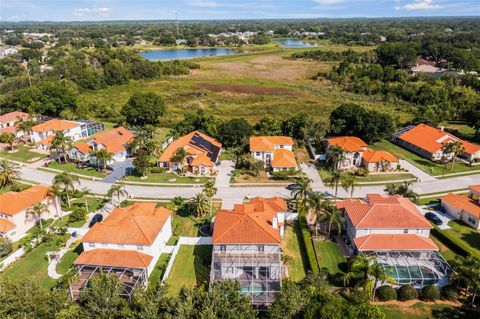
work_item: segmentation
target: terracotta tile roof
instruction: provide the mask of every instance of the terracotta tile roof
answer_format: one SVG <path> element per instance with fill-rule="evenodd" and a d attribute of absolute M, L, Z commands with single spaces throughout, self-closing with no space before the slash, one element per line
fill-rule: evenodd
<path fill-rule="evenodd" d="M 57 131 L 62 131 L 80 126 L 80 124 L 76 122 L 63 120 L 59 119 L 53 119 L 36 125 L 32 127 L 32 131 L 40 132 Z"/>
<path fill-rule="evenodd" d="M 273 158 L 271 162 L 271 166 L 274 167 L 278 167 L 282 168 L 284 167 L 293 168 L 297 167 L 297 163 L 296 162 L 294 153 L 292 151 L 285 149 L 276 149 L 273 155 Z"/>
<path fill-rule="evenodd" d="M 441 201 L 447 203 L 452 206 L 477 218 L 480 218 L 480 204 L 464 195 L 459 195 L 451 193 L 441 197 Z"/>
<path fill-rule="evenodd" d="M 24 112 L 19 111 L 15 111 L 13 112 L 7 113 L 0 116 L 0 122 L 3 123 L 8 123 L 12 122 L 17 121 L 17 118 L 21 118 L 21 119 L 25 120 L 29 118 L 29 114 Z"/>
<path fill-rule="evenodd" d="M 275 145 L 293 145 L 294 143 L 292 137 L 282 136 L 251 136 L 250 139 L 250 152 L 260 151 L 259 152 L 265 151 L 269 151 L 273 152 L 275 149 Z"/>
<path fill-rule="evenodd" d="M 80 254 L 75 261 L 74 264 L 79 265 L 87 265 L 123 267 L 142 268 L 148 268 L 153 258 L 152 256 L 133 250 L 98 249 L 92 249 L 94 250 L 85 251 Z"/>
<path fill-rule="evenodd" d="M 0 211 L 4 214 L 12 216 L 40 202 L 44 201 L 48 196 L 49 187 L 41 185 L 35 185 L 21 192 L 7 192 L 0 195 Z"/>
<path fill-rule="evenodd" d="M 115 208 L 105 220 L 94 225 L 85 235 L 82 239 L 82 242 L 89 242 L 138 245 L 151 245 L 163 228 L 167 220 L 171 215 L 171 211 L 163 207 L 156 208 L 156 203 L 138 202 L 130 206 L 123 208 Z"/>
<path fill-rule="evenodd" d="M 424 217 L 413 203 L 409 200 L 398 195 L 394 196 L 368 195 L 367 202 L 357 201 L 341 201 L 336 203 L 338 209 L 343 209 L 356 229 L 432 229 L 431 225 Z"/>
<path fill-rule="evenodd" d="M 466 154 L 470 154 L 472 155 L 478 152 L 480 152 L 480 146 L 476 144 L 474 144 L 464 140 L 461 140 L 464 146 L 464 151 Z"/>
<path fill-rule="evenodd" d="M 280 244 L 280 238 L 279 229 L 272 228 L 272 220 L 277 212 L 286 211 L 286 204 L 284 200 L 278 197 L 272 198 L 263 198 L 259 197 L 252 199 L 250 204 L 235 205 L 233 211 L 223 210 L 217 211 L 212 240 L 214 244 L 242 243 L 257 244 Z"/>
<path fill-rule="evenodd" d="M 133 138 L 134 134 L 125 128 L 123 127 L 119 127 L 114 129 L 96 134 L 93 137 L 93 142 L 97 144 L 103 144 L 108 151 L 114 154 L 121 152 L 126 150 L 125 145 L 129 143 Z"/>
<path fill-rule="evenodd" d="M 364 141 L 357 137 L 351 136 L 343 136 L 339 137 L 335 137 L 329 138 L 327 140 L 329 145 L 332 146 L 336 146 L 346 151 L 351 152 L 363 151 L 365 147 L 369 146 L 364 142 Z"/>
<path fill-rule="evenodd" d="M 437 251 L 439 250 L 435 243 L 431 239 L 414 234 L 371 234 L 364 236 L 353 239 L 356 247 L 360 251 Z"/>
<path fill-rule="evenodd" d="M 368 163 L 377 163 L 385 161 L 388 162 L 398 162 L 398 159 L 390 153 L 386 151 L 377 151 L 370 149 L 368 149 L 363 153 L 362 158 Z"/>
<path fill-rule="evenodd" d="M 198 160 L 202 165 L 209 166 L 213 166 L 217 160 L 222 146 L 220 142 L 198 131 L 195 131 L 188 134 L 177 139 L 168 145 L 160 157 L 158 162 L 171 162 L 171 160 L 174 155 L 179 148 L 184 148 L 187 154 L 196 155 L 203 153 L 206 157 Z"/>
<path fill-rule="evenodd" d="M 85 155 L 90 153 L 91 149 L 92 150 L 89 144 L 85 142 L 82 142 L 77 144 L 73 147 L 75 148 L 83 154 Z"/>
<path fill-rule="evenodd" d="M 476 185 L 470 185 L 469 187 L 470 191 L 472 191 L 480 193 L 480 184 Z"/>
<path fill-rule="evenodd" d="M 53 140 L 55 136 L 56 135 L 50 135 L 45 138 L 41 140 L 36 144 L 39 144 L 44 145 L 48 147 L 51 146 Z"/>
<path fill-rule="evenodd" d="M 208 157 L 205 153 L 200 153 L 192 160 L 191 165 L 192 166 L 205 166 L 210 167 L 214 166 L 214 164 Z"/>
<path fill-rule="evenodd" d="M 0 218 L 0 233 L 5 233 L 16 227 L 16 225 L 9 220 L 2 218 Z"/>
<path fill-rule="evenodd" d="M 1 128 L 0 129 L 0 134 L 5 133 L 10 133 L 15 134 L 16 132 L 16 127 L 14 126 L 7 126 L 9 127 Z"/>
<path fill-rule="evenodd" d="M 416 60 L 415 64 L 418 66 L 423 65 L 436 66 L 436 62 L 434 61 L 427 60 L 420 58 Z"/>

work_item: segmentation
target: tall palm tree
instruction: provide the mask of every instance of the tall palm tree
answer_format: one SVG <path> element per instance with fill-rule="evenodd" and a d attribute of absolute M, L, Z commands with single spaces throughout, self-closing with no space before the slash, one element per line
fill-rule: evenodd
<path fill-rule="evenodd" d="M 12 163 L 6 160 L 1 160 L 0 163 L 0 187 L 5 187 L 5 186 L 13 184 L 15 180 L 20 179 L 21 175 L 20 166 L 14 163 Z"/>
<path fill-rule="evenodd" d="M 202 217 L 206 215 L 208 211 L 208 206 L 209 208 L 207 196 L 202 192 L 200 192 L 190 199 L 190 203 L 194 211 L 196 217 Z"/>
<path fill-rule="evenodd" d="M 16 128 L 18 133 L 18 131 L 23 131 L 25 135 L 26 134 L 29 134 L 28 133 L 31 129 L 31 128 L 37 124 L 38 123 L 30 118 L 25 120 L 23 118 L 19 117 L 17 117 L 17 123 Z"/>
<path fill-rule="evenodd" d="M 298 185 L 296 189 L 292 190 L 291 195 L 291 197 L 295 199 L 296 200 L 298 204 L 302 204 L 303 208 L 306 208 L 308 203 L 308 196 L 312 193 L 312 189 L 311 184 L 312 183 L 311 179 L 310 179 L 306 177 L 296 178 L 296 184 Z"/>
<path fill-rule="evenodd" d="M 41 230 L 42 228 L 43 230 L 42 220 L 41 222 L 42 215 L 48 213 L 48 208 L 45 204 L 41 203 L 37 203 L 37 204 L 27 210 L 26 215 L 35 218 L 36 221 L 39 225 Z"/>
<path fill-rule="evenodd" d="M 100 166 L 100 163 L 103 167 L 104 172 L 105 171 L 107 167 L 109 160 L 110 162 L 113 158 L 113 153 L 112 153 L 108 151 L 104 148 L 101 149 L 96 151 L 91 151 L 90 154 L 93 157 L 95 157 L 97 165 Z"/>
<path fill-rule="evenodd" d="M 311 211 L 315 216 L 316 217 L 315 226 L 315 234 L 317 237 L 318 233 L 318 229 L 319 223 L 322 218 L 324 203 L 323 205 L 324 198 L 325 197 L 320 194 L 316 193 L 313 193 L 308 196 L 308 205 Z"/>
<path fill-rule="evenodd" d="M 413 201 L 417 200 L 419 195 L 409 187 L 413 184 L 410 182 L 405 181 L 405 182 L 398 184 L 387 184 L 385 190 L 389 195 L 400 195 Z"/>
<path fill-rule="evenodd" d="M 332 188 L 334 189 L 334 197 L 335 201 L 337 199 L 338 191 L 338 187 L 340 183 L 341 177 L 342 179 L 342 174 L 337 170 L 331 172 L 331 176 L 326 180 L 327 185 Z"/>
<path fill-rule="evenodd" d="M 64 159 L 64 163 L 68 163 L 68 158 L 67 156 L 68 152 L 72 147 L 73 145 L 73 141 L 71 137 L 65 135 L 62 131 L 57 131 L 51 143 L 50 150 L 54 151 L 57 156 L 62 153 L 62 158 Z"/>
<path fill-rule="evenodd" d="M 14 149 L 14 145 L 16 138 L 16 137 L 13 133 L 7 132 L 0 134 L 0 141 L 9 145 L 9 148 L 12 152 Z"/>
<path fill-rule="evenodd" d="M 215 186 L 215 181 L 214 179 L 210 179 L 204 184 L 203 191 L 208 198 L 209 200 L 209 209 L 210 217 L 212 214 L 212 201 L 213 195 L 214 197 L 217 192 L 217 188 Z"/>
<path fill-rule="evenodd" d="M 337 235 L 339 236 L 341 232 L 342 217 L 340 212 L 333 203 L 327 200 L 326 199 L 323 203 L 323 220 L 327 221 L 329 226 L 328 227 L 328 238 L 330 238 L 332 225 L 335 225 L 337 228 Z"/>
<path fill-rule="evenodd" d="M 66 172 L 64 172 L 55 176 L 53 180 L 53 185 L 56 185 L 64 191 L 62 192 L 66 195 L 68 207 L 71 207 L 69 193 L 75 191 L 75 184 L 76 184 L 80 185 L 80 181 L 78 177 L 75 175 L 70 174 Z"/>
<path fill-rule="evenodd" d="M 173 163 L 174 162 L 177 162 L 180 169 L 183 170 L 183 163 L 187 155 L 187 153 L 184 148 L 180 147 L 181 148 L 178 148 L 172 158 Z"/>
<path fill-rule="evenodd" d="M 48 195 L 52 198 L 52 201 L 54 205 L 58 216 L 62 219 L 63 219 L 61 206 L 59 202 L 59 200 L 64 194 L 64 192 L 62 188 L 57 184 L 52 184 L 54 185 L 51 185 L 48 191 Z"/>
<path fill-rule="evenodd" d="M 326 154 L 326 165 L 327 167 L 331 172 L 338 171 L 341 163 L 345 160 L 346 156 L 345 151 L 341 148 L 337 146 L 332 146 L 327 149 Z"/>
<path fill-rule="evenodd" d="M 452 154 L 451 165 L 451 170 L 453 170 L 454 166 L 457 156 L 463 153 L 464 151 L 464 144 L 458 141 L 452 141 L 447 143 L 443 144 L 442 149 L 442 153 L 446 155 L 447 154 Z"/>
<path fill-rule="evenodd" d="M 117 199 L 119 202 L 122 197 L 126 197 L 128 196 L 128 192 L 126 191 L 125 186 L 124 184 L 113 184 L 109 190 L 108 189 L 107 196 L 110 197 L 112 200 L 115 196 Z"/>
<path fill-rule="evenodd" d="M 84 202 L 86 209 L 86 213 L 88 214 L 90 213 L 89 208 L 88 202 L 86 197 L 92 194 L 91 190 L 87 187 L 83 187 L 81 191 L 82 191 Z"/>
<path fill-rule="evenodd" d="M 354 175 L 350 174 L 346 174 L 344 175 L 343 175 L 340 181 L 341 187 L 348 193 L 350 193 L 350 197 L 353 198 L 353 196 L 355 188 L 356 178 Z"/>

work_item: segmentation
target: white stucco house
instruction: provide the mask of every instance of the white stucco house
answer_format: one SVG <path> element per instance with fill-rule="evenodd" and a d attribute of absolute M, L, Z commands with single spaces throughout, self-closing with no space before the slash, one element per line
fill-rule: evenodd
<path fill-rule="evenodd" d="M 466 224 L 480 232 L 480 185 L 471 185 L 469 188 L 469 194 L 468 196 L 457 194 L 450 193 L 446 195 L 441 197 L 441 204 L 442 206 L 448 214 L 458 220 L 462 221 Z"/>
<path fill-rule="evenodd" d="M 273 172 L 288 170 L 293 170 L 297 169 L 297 164 L 293 150 L 293 140 L 291 137 L 283 136 L 252 136 L 250 139 L 250 152 L 255 160 L 258 160 L 264 162 L 266 168 L 271 168 Z"/>

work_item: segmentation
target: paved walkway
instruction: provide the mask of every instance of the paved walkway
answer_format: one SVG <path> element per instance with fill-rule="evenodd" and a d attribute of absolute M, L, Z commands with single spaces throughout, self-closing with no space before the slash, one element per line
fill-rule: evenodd
<path fill-rule="evenodd" d="M 405 160 L 400 159 L 399 162 L 400 166 L 405 169 L 410 173 L 415 176 L 418 180 L 418 182 L 425 182 L 432 181 L 436 180 L 436 178 L 426 173 L 414 165 Z"/>
<path fill-rule="evenodd" d="M 216 177 L 215 186 L 216 188 L 229 187 L 230 185 L 230 179 L 232 175 L 232 173 L 235 167 L 235 163 L 233 161 L 227 160 L 223 160 L 225 161 L 221 161 L 221 163 L 219 167 L 218 168 L 218 173 Z"/>
<path fill-rule="evenodd" d="M 117 162 L 112 165 L 113 171 L 113 172 L 108 175 L 103 179 L 101 181 L 105 183 L 114 183 L 119 179 L 123 178 L 126 174 L 128 170 L 132 170 L 133 168 L 133 159 L 127 159 L 126 161 L 122 162 Z"/>
<path fill-rule="evenodd" d="M 312 188 L 315 189 L 324 187 L 324 185 L 314 164 L 305 163 L 301 163 L 300 166 L 302 171 L 306 174 L 308 178 L 312 180 Z"/>

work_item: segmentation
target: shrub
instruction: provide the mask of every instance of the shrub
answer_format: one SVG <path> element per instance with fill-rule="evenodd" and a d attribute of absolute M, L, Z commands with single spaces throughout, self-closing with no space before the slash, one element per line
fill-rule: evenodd
<path fill-rule="evenodd" d="M 446 285 L 448 286 L 444 286 L 442 290 L 442 293 L 445 298 L 449 300 L 457 300 L 459 296 L 458 293 L 457 289 L 450 285 Z"/>
<path fill-rule="evenodd" d="M 362 167 L 361 167 L 357 169 L 355 173 L 356 176 L 360 176 L 363 177 L 368 176 L 369 172 L 368 170 Z"/>
<path fill-rule="evenodd" d="M 422 298 L 427 301 L 432 301 L 437 300 L 441 298 L 441 293 L 439 288 L 435 285 L 429 285 L 422 288 Z"/>
<path fill-rule="evenodd" d="M 86 211 L 80 208 L 74 208 L 74 210 L 70 213 L 68 217 L 68 221 L 71 223 L 79 221 L 85 221 L 86 219 Z"/>
<path fill-rule="evenodd" d="M 418 298 L 418 293 L 416 289 L 413 286 L 409 285 L 404 285 L 400 287 L 398 291 L 398 299 L 402 301 L 404 301 L 416 299 Z"/>
<path fill-rule="evenodd" d="M 165 172 L 165 168 L 161 167 L 152 167 L 151 169 L 150 167 L 150 172 L 156 174 L 160 174 Z"/>
<path fill-rule="evenodd" d="M 5 237 L 0 237 L 0 257 L 2 257 L 9 254 L 13 251 L 13 247 L 12 243 L 10 239 Z"/>
<path fill-rule="evenodd" d="M 388 301 L 397 299 L 397 294 L 394 288 L 389 285 L 383 285 L 377 289 L 377 298 L 381 301 Z"/>
<path fill-rule="evenodd" d="M 276 180 L 287 180 L 291 177 L 296 175 L 297 173 L 297 171 L 292 169 L 290 170 L 274 172 L 271 173 L 273 179 Z"/>

